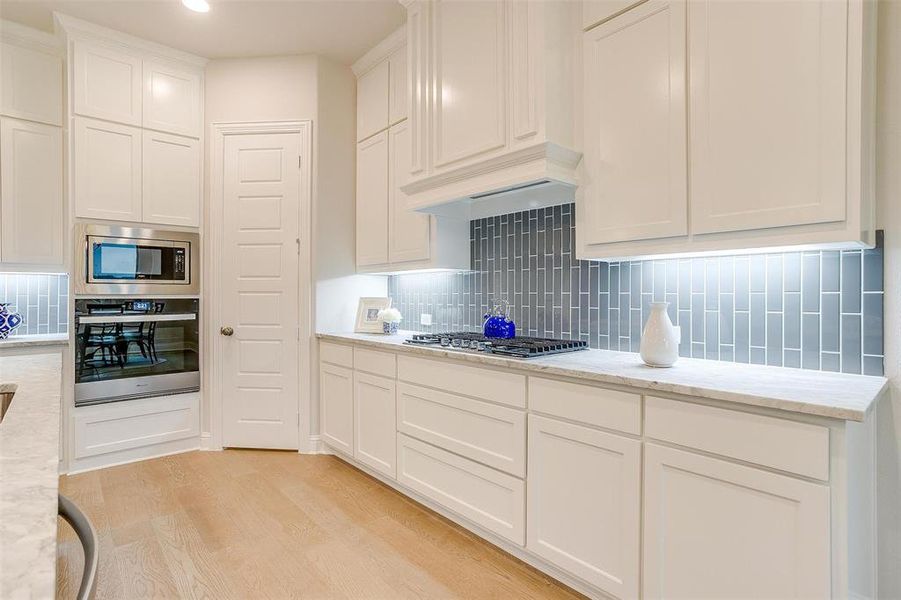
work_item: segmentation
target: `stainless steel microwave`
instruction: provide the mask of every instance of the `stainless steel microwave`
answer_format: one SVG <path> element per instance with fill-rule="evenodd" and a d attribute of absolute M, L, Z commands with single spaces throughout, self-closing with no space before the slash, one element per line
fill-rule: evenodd
<path fill-rule="evenodd" d="M 81 267 L 76 280 L 76 293 L 84 295 L 199 295 L 199 278 L 198 257 L 200 252 L 199 235 L 195 233 L 91 224 L 81 224 L 77 233 L 78 247 L 76 255 L 80 257 Z"/>

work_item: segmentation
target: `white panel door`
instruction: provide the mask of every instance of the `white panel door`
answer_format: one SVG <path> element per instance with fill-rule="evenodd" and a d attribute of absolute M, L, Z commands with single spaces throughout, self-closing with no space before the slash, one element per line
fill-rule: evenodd
<path fill-rule="evenodd" d="M 641 441 L 535 415 L 529 415 L 527 548 L 559 567 L 617 597 L 637 599 L 639 590 L 641 485 Z"/>
<path fill-rule="evenodd" d="M 392 53 L 388 59 L 390 83 L 389 94 L 389 124 L 393 125 L 407 118 L 410 92 L 409 77 L 407 66 L 407 47 L 403 46 Z"/>
<path fill-rule="evenodd" d="M 830 598 L 830 536 L 829 487 L 649 443 L 645 445 L 643 580 L 644 597 L 650 599 L 679 598 Z"/>
<path fill-rule="evenodd" d="M 357 140 L 361 141 L 387 128 L 389 124 L 389 106 L 390 70 L 388 60 L 381 62 L 358 78 L 357 83 Z"/>
<path fill-rule="evenodd" d="M 299 162 L 301 136 L 297 133 L 226 135 L 224 145 L 223 220 L 222 327 L 232 327 L 233 335 L 222 338 L 223 358 L 223 446 L 297 449 L 299 440 L 299 219 L 301 180 Z"/>
<path fill-rule="evenodd" d="M 201 76 L 199 72 L 177 68 L 161 63 L 150 61 L 143 61 L 144 86 L 143 91 L 143 127 L 187 136 L 200 137 Z"/>
<path fill-rule="evenodd" d="M 585 140 L 584 164 L 586 185 L 584 199 L 588 228 L 579 231 L 587 243 L 604 243 L 687 235 L 687 193 L 685 79 L 685 3 L 681 1 L 651 0 L 608 21 L 584 34 Z"/>
<path fill-rule="evenodd" d="M 145 130 L 143 134 L 143 222 L 150 223 L 188 226 L 195 227 L 199 225 L 201 198 L 201 170 L 200 144 L 196 139 Z"/>
<path fill-rule="evenodd" d="M 388 181 L 389 163 L 388 132 L 384 131 L 358 144 L 357 149 L 356 214 L 356 261 L 358 266 L 386 264 L 389 260 L 388 245 L 389 195 Z"/>
<path fill-rule="evenodd" d="M 393 478 L 396 476 L 396 385 L 393 379 L 356 372 L 354 376 L 354 390 L 353 394 L 354 410 L 354 457 L 361 462 Z"/>
<path fill-rule="evenodd" d="M 0 262 L 61 267 L 64 262 L 63 248 L 65 215 L 63 196 L 63 150 L 61 128 L 4 117 L 0 119 Z"/>
<path fill-rule="evenodd" d="M 77 40 L 74 47 L 73 90 L 73 104 L 74 112 L 80 115 L 99 118 L 129 125 L 141 126 L 142 120 L 142 62 L 140 58 L 103 46 Z"/>
<path fill-rule="evenodd" d="M 63 93 L 62 89 L 63 75 L 63 62 L 60 56 L 2 42 L 0 46 L 0 113 L 9 116 L 56 125 L 62 125 Z"/>
<path fill-rule="evenodd" d="M 142 218 L 142 132 L 139 128 L 91 119 L 76 117 L 74 121 L 74 186 L 75 216 L 83 218 L 130 221 L 137 222 Z"/>
<path fill-rule="evenodd" d="M 430 256 L 430 231 L 433 217 L 407 208 L 407 195 L 400 188 L 407 183 L 410 176 L 412 143 L 408 121 L 390 127 L 388 134 L 389 164 L 389 178 L 388 185 L 389 201 L 388 206 L 389 226 L 388 230 L 389 260 L 392 263 L 421 260 L 428 260 Z"/>
<path fill-rule="evenodd" d="M 441 167 L 476 157 L 482 154 L 505 146 L 506 137 L 507 45 L 506 3 L 500 0 L 465 2 L 449 0 L 436 0 L 432 5 L 432 72 L 434 80 L 433 115 L 433 167 Z"/>
<path fill-rule="evenodd" d="M 846 111 L 848 2 L 843 0 L 809 2 L 707 1 L 688 2 L 691 146 L 691 224 L 693 233 L 735 231 L 845 220 L 846 213 Z"/>
<path fill-rule="evenodd" d="M 323 441 L 334 449 L 341 451 L 350 456 L 354 456 L 354 373 L 352 369 L 329 364 L 322 363 L 320 367 L 320 433 Z"/>

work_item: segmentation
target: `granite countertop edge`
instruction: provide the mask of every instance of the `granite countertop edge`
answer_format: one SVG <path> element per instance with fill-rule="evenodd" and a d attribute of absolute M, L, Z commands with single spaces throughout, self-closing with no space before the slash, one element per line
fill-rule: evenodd
<path fill-rule="evenodd" d="M 0 340 L 0 349 L 29 347 L 42 346 L 63 346 L 69 343 L 69 334 L 39 334 L 37 335 L 30 335 L 16 336 Z"/>
<path fill-rule="evenodd" d="M 315 334 L 321 340 L 349 343 L 423 356 L 583 380 L 595 383 L 627 386 L 644 390 L 671 393 L 848 421 L 863 421 L 874 403 L 886 389 L 888 382 L 884 377 L 867 376 L 768 366 L 740 364 L 709 360 L 681 358 L 673 368 L 661 369 L 644 366 L 637 354 L 604 350 L 587 350 L 526 360 L 436 348 L 407 345 L 402 342 L 414 332 L 401 332 L 392 336 L 376 334 L 325 332 Z"/>
<path fill-rule="evenodd" d="M 56 561 L 61 401 L 61 380 L 62 364 L 60 352 L 49 350 L 45 353 L 0 356 L 0 391 L 15 391 L 11 405 L 0 426 L 0 548 L 0 598 L 53 598 L 56 588 Z"/>

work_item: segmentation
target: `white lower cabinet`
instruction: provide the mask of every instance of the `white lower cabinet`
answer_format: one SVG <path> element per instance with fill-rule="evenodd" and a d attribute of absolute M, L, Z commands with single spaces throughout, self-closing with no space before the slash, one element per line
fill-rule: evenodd
<path fill-rule="evenodd" d="M 398 481 L 404 485 L 489 531 L 520 545 L 524 545 L 525 525 L 525 486 L 522 480 L 469 460 L 402 434 L 398 434 L 397 445 Z"/>
<path fill-rule="evenodd" d="M 324 442 L 333 448 L 352 456 L 354 451 L 354 374 L 352 369 L 329 364 L 324 363 L 320 364 L 320 421 L 321 437 Z"/>
<path fill-rule="evenodd" d="M 394 478 L 396 474 L 396 384 L 394 379 L 357 372 L 353 375 L 354 388 L 353 394 L 354 408 L 354 457 L 368 466 Z"/>
<path fill-rule="evenodd" d="M 640 569 L 641 441 L 535 415 L 529 415 L 528 519 L 527 548 L 560 568 L 617 597 L 638 598 Z"/>
<path fill-rule="evenodd" d="M 830 598 L 830 534 L 829 487 L 654 444 L 648 442 L 645 446 L 643 596 L 648 599 L 679 598 L 809 598 Z"/>

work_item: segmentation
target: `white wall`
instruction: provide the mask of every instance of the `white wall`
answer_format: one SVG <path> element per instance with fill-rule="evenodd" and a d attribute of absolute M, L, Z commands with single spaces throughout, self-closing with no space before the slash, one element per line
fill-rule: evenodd
<path fill-rule="evenodd" d="M 877 195 L 880 227 L 885 230 L 885 305 L 885 371 L 891 382 L 891 399 L 882 402 L 877 409 L 877 496 L 878 598 L 901 599 L 901 2 L 894 0 L 879 0 L 877 103 Z"/>

